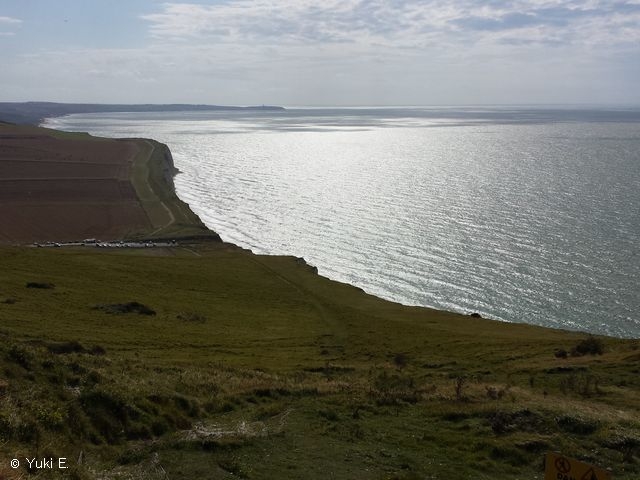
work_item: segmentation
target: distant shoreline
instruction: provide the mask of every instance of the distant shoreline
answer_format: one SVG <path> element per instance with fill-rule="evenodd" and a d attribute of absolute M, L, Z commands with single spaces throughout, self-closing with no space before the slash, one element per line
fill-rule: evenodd
<path fill-rule="evenodd" d="M 36 102 L 0 102 L 0 121 L 4 121 L 24 125 L 32 125 L 37 126 L 46 119 L 79 113 L 104 113 L 127 112 L 164 112 L 189 111 L 285 111 L 285 107 L 269 105 L 237 106 L 229 106 L 198 104 L 115 104 Z"/>

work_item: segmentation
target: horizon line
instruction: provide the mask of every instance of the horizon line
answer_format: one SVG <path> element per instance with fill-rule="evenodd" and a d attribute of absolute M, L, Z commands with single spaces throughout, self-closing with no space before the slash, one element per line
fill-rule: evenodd
<path fill-rule="evenodd" d="M 232 107 L 280 107 L 290 109 L 350 108 L 354 109 L 375 108 L 431 108 L 435 107 L 446 108 L 473 107 L 604 107 L 627 108 L 640 108 L 640 103 L 628 103 L 568 102 L 564 103 L 544 102 L 519 103 L 514 102 L 496 103 L 440 103 L 418 104 L 302 104 L 256 103 L 237 104 L 219 103 L 188 102 L 180 101 L 156 103 L 152 102 L 108 102 L 90 101 L 74 102 L 43 100 L 28 100 L 24 101 L 6 100 L 0 100 L 0 103 L 12 103 L 16 104 L 39 103 L 78 105 L 150 105 L 155 106 L 174 105 L 197 106 Z"/>

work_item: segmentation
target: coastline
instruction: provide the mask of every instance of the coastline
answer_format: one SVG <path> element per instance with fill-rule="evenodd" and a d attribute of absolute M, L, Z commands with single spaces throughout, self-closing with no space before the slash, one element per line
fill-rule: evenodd
<path fill-rule="evenodd" d="M 387 300 L 398 302 L 405 305 L 412 305 L 455 312 L 464 315 L 476 314 L 489 319 L 505 322 L 521 323 L 520 318 L 507 318 L 499 315 L 499 309 L 495 309 L 498 313 L 491 309 L 474 308 L 472 304 L 466 308 L 435 305 L 431 303 L 413 302 L 388 296 L 384 292 L 372 291 L 365 287 L 371 293 Z M 171 177 L 171 181 L 167 181 L 161 188 L 170 189 L 172 196 L 185 206 L 195 218 L 197 223 L 202 225 L 203 223 L 186 202 L 182 202 L 177 195 L 173 181 L 173 175 L 168 175 L 168 171 L 175 169 L 168 146 L 159 143 L 155 140 L 137 139 L 143 142 L 153 142 L 161 146 L 169 157 L 161 160 L 166 165 L 162 168 L 168 169 L 165 173 L 166 178 Z M 545 326 L 549 328 L 566 329 L 573 331 L 584 331 L 600 335 L 611 336 L 618 338 L 633 338 L 629 333 L 607 332 L 596 329 L 590 330 L 588 325 L 581 326 L 574 323 L 563 325 L 562 323 L 550 324 L 541 323 L 534 321 L 528 321 L 527 324 Z M 260 250 L 258 243 L 252 244 L 243 243 L 242 239 L 237 238 L 228 242 L 232 245 L 235 240 L 239 243 L 238 248 L 254 248 L 259 252 L 273 254 L 273 251 Z M 331 258 L 327 261 L 321 261 L 316 259 L 313 263 L 322 267 L 331 264 Z M 220 238 L 218 233 L 203 225 L 203 228 Z M 337 277 L 331 274 L 331 278 L 349 282 L 349 280 L 342 280 L 345 276 Z M 289 255 L 289 251 L 277 251 L 276 254 Z M 498 301 L 491 305 L 501 305 Z M 302 252 L 297 255 L 306 255 Z M 208 215 L 199 210 L 203 215 Z M 194 235 L 197 239 L 198 233 Z M 199 204 L 198 200 L 194 201 Z"/>
<path fill-rule="evenodd" d="M 526 310 L 519 317 L 517 312 L 511 316 L 507 316 L 500 314 L 506 309 L 499 307 L 506 303 L 500 302 L 500 298 L 493 299 L 497 301 L 487 301 L 486 304 L 481 302 L 475 305 L 471 302 L 455 304 L 454 303 L 427 301 L 416 300 L 416 295 L 414 291 L 412 296 L 403 297 L 402 294 L 395 296 L 390 296 L 385 290 L 375 290 L 368 283 L 360 281 L 360 278 L 351 280 L 340 271 L 337 276 L 335 272 L 327 269 L 323 271 L 332 278 L 338 279 L 344 281 L 358 282 L 358 285 L 364 286 L 370 292 L 388 300 L 400 302 L 407 305 L 419 305 L 439 309 L 453 311 L 463 314 L 470 314 L 476 312 L 486 318 L 497 319 L 503 321 L 519 322 L 526 316 Z M 204 226 L 199 218 L 193 212 L 190 205 L 184 203 L 184 210 L 190 211 L 190 215 L 194 220 L 193 225 L 203 230 L 187 232 L 172 231 L 168 228 L 163 228 L 163 226 L 173 222 L 169 215 L 171 215 L 171 211 L 164 206 L 162 202 L 157 202 L 154 208 L 153 202 L 149 202 L 147 211 L 152 213 L 149 218 L 155 219 L 153 228 L 148 229 L 147 236 L 151 236 L 152 232 L 156 236 L 163 238 L 171 238 L 173 234 L 183 237 L 198 236 L 203 234 L 208 236 L 211 230 Z M 622 327 L 618 328 L 610 327 L 602 327 L 597 324 L 593 325 L 587 321 L 583 324 L 569 317 L 565 323 L 561 317 L 562 313 L 558 310 L 557 312 L 552 312 L 558 316 L 553 317 L 548 321 L 541 319 L 542 315 L 535 311 L 536 316 L 531 316 L 527 317 L 526 322 L 532 324 L 548 326 L 552 328 L 568 328 L 576 331 L 585 330 L 604 335 L 610 335 L 622 338 L 631 338 L 634 332 L 629 333 L 621 330 Z M 333 265 L 334 257 L 339 258 L 339 254 L 335 255 L 331 253 L 321 258 L 313 256 L 313 250 L 307 255 L 305 250 L 299 248 L 287 250 L 260 249 L 261 242 L 250 243 L 243 240 L 242 235 L 238 236 L 233 236 L 233 231 L 229 232 L 223 228 L 224 224 L 215 223 L 216 219 L 209 218 L 208 221 L 212 219 L 214 223 L 210 223 L 214 229 L 220 228 L 226 235 L 228 241 L 236 243 L 242 248 L 250 248 L 257 252 L 268 253 L 274 253 L 287 255 L 291 251 L 295 251 L 297 255 L 313 259 L 312 263 L 318 265 L 322 269 Z M 157 187 L 160 192 L 168 190 L 171 192 L 174 198 L 178 198 L 173 179 L 175 166 L 171 157 L 171 153 L 166 145 L 159 148 L 165 151 L 169 157 L 161 159 L 164 166 L 157 168 L 166 169 L 164 175 L 166 179 Z M 201 199 L 192 197 L 194 190 L 185 190 L 184 194 L 189 197 L 189 201 L 193 201 L 193 205 L 198 207 L 197 210 L 203 218 L 207 218 L 208 212 L 207 204 L 201 204 Z M 218 208 L 214 190 L 203 190 L 204 194 L 198 196 L 204 198 L 213 208 Z M 424 295 L 429 300 L 435 298 L 446 299 L 451 292 L 439 292 L 440 297 Z M 349 239 L 336 238 L 334 241 L 336 246 L 341 245 L 349 245 Z M 155 141 L 152 140 L 138 139 L 143 149 L 148 147 L 145 142 L 150 143 Z M 441 271 L 436 271 L 433 278 L 439 278 L 437 274 L 441 275 Z M 221 206 L 225 199 L 233 198 L 228 195 L 222 198 Z M 250 231 L 251 223 L 249 223 L 243 227 Z M 455 299 L 457 292 L 454 285 L 454 294 L 450 297 Z M 255 231 L 252 231 L 253 237 L 257 239 L 261 237 L 256 236 Z M 72 128 L 82 129 L 77 125 L 69 127 Z M 140 193 L 141 189 L 138 187 L 139 197 L 144 198 Z M 156 194 L 151 200 L 156 200 L 159 198 Z M 55 128 L 56 123 L 52 121 L 51 125 Z M 178 185 L 181 185 L 184 180 L 178 181 Z M 495 292 L 489 292 L 488 298 Z M 64 126 L 64 121 L 61 128 L 69 128 Z M 519 298 L 513 294 L 512 298 Z M 611 322 L 612 325 L 617 325 L 615 322 Z M 153 137 L 149 132 L 148 134 L 152 139 Z M 229 208 L 228 203 L 224 208 Z M 144 135 L 141 131 L 138 135 Z M 236 179 L 238 174 L 233 175 Z M 510 305 L 507 301 L 506 306 Z M 170 141 L 166 138 L 164 141 Z M 155 210 L 155 216 L 152 214 Z M 216 231 L 214 235 L 219 234 Z M 143 164 L 142 168 L 146 168 Z"/>
<path fill-rule="evenodd" d="M 177 196 L 173 179 L 180 172 L 175 166 L 168 146 L 152 139 L 134 139 L 140 149 L 133 162 L 131 169 L 131 182 L 136 190 L 138 197 L 152 224 L 153 230 L 144 237 L 150 239 L 167 239 L 176 240 L 183 239 L 222 242 L 218 233 L 208 228 L 186 203 Z"/>

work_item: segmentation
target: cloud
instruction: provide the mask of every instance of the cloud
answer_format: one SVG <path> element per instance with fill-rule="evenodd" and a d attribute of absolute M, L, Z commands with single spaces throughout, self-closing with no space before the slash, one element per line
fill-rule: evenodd
<path fill-rule="evenodd" d="M 4 16 L 0 16 L 0 25 L 7 24 L 19 24 L 23 21 L 15 18 Z"/>
<path fill-rule="evenodd" d="M 7 29 L 11 29 L 13 27 L 19 26 L 22 22 L 22 20 L 10 17 L 4 16 L 0 16 L 0 37 L 4 37 L 11 36 L 15 35 L 15 32 Z"/>
<path fill-rule="evenodd" d="M 508 40 L 514 45 L 536 43 L 544 35 L 562 39 L 568 43 L 578 43 L 594 37 L 605 44 L 628 43 L 630 38 L 616 29 L 626 17 L 628 30 L 640 30 L 640 21 L 634 29 L 630 23 L 640 19 L 640 6 L 637 2 L 607 1 L 512 0 L 481 2 L 470 0 L 447 1 L 435 0 L 326 0 L 321 4 L 313 0 L 274 2 L 270 0 L 232 0 L 225 3 L 213 5 L 182 3 L 166 3 L 161 12 L 142 16 L 150 25 L 150 33 L 154 38 L 172 41 L 196 39 L 203 42 L 220 42 L 232 44 L 261 42 L 274 45 L 339 43 L 369 45 L 376 44 L 391 47 L 413 46 L 418 47 L 438 42 L 444 45 L 456 44 L 505 43 L 503 36 L 494 37 L 497 32 L 509 32 Z"/>
<path fill-rule="evenodd" d="M 217 4 L 170 3 L 157 6 L 157 10 L 142 17 L 149 27 L 146 43 L 135 48 L 88 48 L 40 49 L 37 54 L 12 58 L 12 67 L 0 82 L 4 95 L 25 96 L 28 89 L 43 91 L 36 97 L 71 101 L 142 102 L 179 102 L 235 104 L 277 103 L 286 105 L 319 104 L 386 104 L 610 102 L 640 101 L 636 86 L 638 71 L 632 60 L 640 57 L 640 1 L 590 0 L 384 0 L 229 0 Z"/>

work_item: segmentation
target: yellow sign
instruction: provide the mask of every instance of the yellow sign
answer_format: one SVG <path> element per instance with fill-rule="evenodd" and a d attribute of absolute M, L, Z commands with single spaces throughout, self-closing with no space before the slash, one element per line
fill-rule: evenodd
<path fill-rule="evenodd" d="M 601 468 L 567 457 L 554 453 L 547 453 L 545 461 L 545 473 L 544 480 L 611 480 L 611 476 L 609 472 Z"/>

